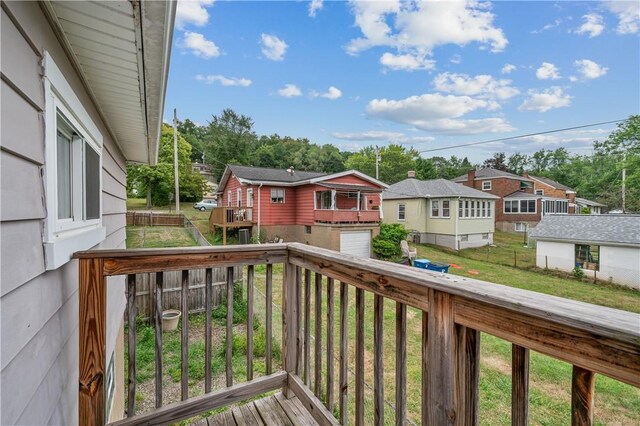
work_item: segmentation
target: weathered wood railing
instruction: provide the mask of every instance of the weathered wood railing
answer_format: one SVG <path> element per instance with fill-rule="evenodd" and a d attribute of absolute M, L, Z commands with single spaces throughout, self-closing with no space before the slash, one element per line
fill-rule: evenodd
<path fill-rule="evenodd" d="M 395 423 L 401 425 L 407 424 L 407 307 L 421 311 L 422 417 L 418 424 L 478 424 L 480 331 L 512 342 L 512 425 L 528 424 L 529 350 L 533 350 L 572 364 L 572 424 L 591 424 L 593 420 L 594 377 L 596 372 L 640 388 L 640 319 L 639 315 L 475 280 L 424 271 L 380 261 L 358 258 L 301 244 L 276 244 L 182 249 L 81 252 L 75 256 L 80 259 L 80 424 L 104 424 L 105 320 L 106 276 L 149 272 L 158 274 L 161 289 L 162 271 L 187 270 L 247 265 L 248 331 L 252 329 L 254 265 L 266 264 L 266 316 L 267 338 L 266 376 L 254 379 L 252 330 L 247 334 L 247 382 L 233 384 L 232 367 L 233 278 L 227 280 L 226 387 L 212 392 L 211 367 L 211 307 L 206 309 L 206 356 L 205 395 L 189 398 L 187 384 L 188 317 L 182 326 L 182 401 L 162 406 L 162 362 L 156 363 L 156 411 L 135 416 L 135 330 L 129 329 L 129 417 L 117 424 L 145 424 L 175 422 L 282 387 L 285 397 L 297 396 L 320 424 L 338 424 L 354 420 L 358 426 L 367 423 L 384 424 L 386 397 L 391 394 L 395 402 Z M 366 347 L 365 318 L 367 294 L 373 294 L 373 421 L 365 420 L 365 373 Z M 282 284 L 282 370 L 272 371 L 271 345 L 273 286 Z M 384 300 L 395 304 L 395 366 L 384 362 Z M 395 367 L 395 384 L 389 393 L 385 388 L 384 370 Z M 156 316 L 156 354 L 161 361 L 161 318 Z M 272 264 L 284 263 L 282 282 L 273 278 Z M 350 318 L 354 318 L 355 341 L 349 341 Z M 129 323 L 135 325 L 135 309 L 128 309 Z M 355 287 L 355 304 L 349 302 L 350 287 Z M 356 376 L 353 389 L 348 385 L 351 372 Z M 130 294 L 135 281 L 127 279 Z M 334 377 L 336 361 L 338 365 L 337 384 Z"/>

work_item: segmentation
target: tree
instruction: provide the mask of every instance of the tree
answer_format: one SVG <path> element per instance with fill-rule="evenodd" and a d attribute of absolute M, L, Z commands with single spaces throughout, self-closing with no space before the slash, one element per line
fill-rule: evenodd
<path fill-rule="evenodd" d="M 413 148 L 408 149 L 400 145 L 392 144 L 388 146 L 379 148 L 380 159 L 379 164 L 379 179 L 384 182 L 390 184 L 398 182 L 407 178 L 407 172 L 411 170 L 415 171 L 419 157 L 419 153 Z M 348 169 L 354 169 L 371 176 L 375 177 L 376 159 L 376 147 L 369 146 L 350 156 L 344 165 Z"/>
<path fill-rule="evenodd" d="M 169 203 L 169 194 L 174 192 L 174 143 L 173 128 L 167 124 L 163 124 L 158 156 L 157 166 L 141 165 L 128 165 L 128 188 L 131 193 L 141 194 L 147 192 L 147 207 L 149 208 L 153 205 L 163 205 Z M 206 188 L 206 180 L 198 173 L 193 171 L 191 165 L 191 147 L 180 134 L 178 140 L 178 164 L 180 201 L 196 201 L 202 198 L 203 192 Z"/>
<path fill-rule="evenodd" d="M 510 155 L 507 161 L 507 171 L 514 174 L 521 175 L 523 174 L 530 162 L 529 158 L 526 154 L 522 154 L 517 152 L 511 155 Z"/>
<path fill-rule="evenodd" d="M 493 157 L 490 158 L 484 161 L 483 167 L 488 168 L 505 171 L 509 170 L 505 162 L 506 156 L 504 152 L 497 152 L 499 153 L 494 153 Z"/>

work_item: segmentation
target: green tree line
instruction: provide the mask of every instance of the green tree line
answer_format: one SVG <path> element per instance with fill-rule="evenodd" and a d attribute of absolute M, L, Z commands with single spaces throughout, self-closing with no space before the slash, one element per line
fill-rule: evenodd
<path fill-rule="evenodd" d="M 180 153 L 181 200 L 188 201 L 201 197 L 203 185 L 190 171 L 189 162 L 204 162 L 211 165 L 215 177 L 219 179 L 226 164 L 235 164 L 286 169 L 292 165 L 296 170 L 316 171 L 331 173 L 354 169 L 371 176 L 376 176 L 376 151 L 379 155 L 378 174 L 381 181 L 392 184 L 406 178 L 408 171 L 414 170 L 418 179 L 451 179 L 463 175 L 471 168 L 488 167 L 503 170 L 520 175 L 524 172 L 553 179 L 575 189 L 579 196 L 601 202 L 612 208 L 620 208 L 622 204 L 622 170 L 626 169 L 626 208 L 630 211 L 640 211 L 640 115 L 634 115 L 618 125 L 617 129 L 604 141 L 594 141 L 593 153 L 585 155 L 571 154 L 563 147 L 553 150 L 542 149 L 530 155 L 517 152 L 507 156 L 504 152 L 496 153 L 482 163 L 472 163 L 467 158 L 435 156 L 424 159 L 415 148 L 394 144 L 380 147 L 368 146 L 355 153 L 341 151 L 331 144 L 317 145 L 306 139 L 277 135 L 258 135 L 254 130 L 253 119 L 226 108 L 218 115 L 213 115 L 207 125 L 198 125 L 189 119 L 177 122 L 180 135 Z M 173 187 L 173 143 L 171 127 L 164 125 L 158 165 L 153 168 L 146 166 L 130 166 L 130 188 L 143 195 L 150 185 L 154 202 L 165 200 Z M 186 179 L 184 193 L 182 187 L 183 173 Z"/>

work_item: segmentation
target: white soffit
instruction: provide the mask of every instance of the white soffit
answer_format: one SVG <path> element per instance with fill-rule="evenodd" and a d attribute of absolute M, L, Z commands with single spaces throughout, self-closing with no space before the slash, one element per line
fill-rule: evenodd
<path fill-rule="evenodd" d="M 94 2 L 90 1 L 57 1 L 45 2 L 45 7 L 63 39 L 66 49 L 71 51 L 72 59 L 80 72 L 103 117 L 127 160 L 133 162 L 152 164 L 156 162 L 166 87 L 175 9 L 175 2 L 153 1 L 144 2 L 123 0 Z"/>

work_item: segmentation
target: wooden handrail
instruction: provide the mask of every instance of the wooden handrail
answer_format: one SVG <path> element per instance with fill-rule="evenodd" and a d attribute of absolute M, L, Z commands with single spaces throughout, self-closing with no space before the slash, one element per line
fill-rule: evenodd
<path fill-rule="evenodd" d="M 397 384 L 404 389 L 396 389 L 397 424 L 406 424 L 406 323 L 408 306 L 422 310 L 423 421 L 432 424 L 478 424 L 478 384 L 480 331 L 510 341 L 514 352 L 512 406 L 515 424 L 526 424 L 528 420 L 528 353 L 532 350 L 573 364 L 573 419 L 593 420 L 593 374 L 599 373 L 640 388 L 640 316 L 636 314 L 472 279 L 416 269 L 377 260 L 360 258 L 298 243 L 173 249 L 104 250 L 77 253 L 74 257 L 80 260 L 80 423 L 104 425 L 106 313 L 106 276 L 128 275 L 129 294 L 135 294 L 135 274 L 182 269 L 184 282 L 189 270 L 248 265 L 249 311 L 253 310 L 253 264 L 267 264 L 267 325 L 271 325 L 271 297 L 272 263 L 283 263 L 283 373 L 271 373 L 271 336 L 267 336 L 267 373 L 271 379 L 262 386 L 232 386 L 231 361 L 233 290 L 233 271 L 227 271 L 227 390 L 190 399 L 186 392 L 186 374 L 182 377 L 183 402 L 162 408 L 155 413 L 131 418 L 121 424 L 135 424 L 146 419 L 178 419 L 197 414 L 193 409 L 219 407 L 237 398 L 253 396 L 250 391 L 282 387 L 286 397 L 297 396 L 324 419 L 334 408 L 334 361 L 339 360 L 337 403 L 343 424 L 347 419 L 347 392 L 354 392 L 356 424 L 364 424 L 364 343 L 365 293 L 374 293 L 374 352 L 375 423 L 382 424 L 384 420 L 384 383 L 382 371 L 383 298 L 396 301 Z M 355 389 L 347 389 L 348 311 L 355 307 Z M 135 363 L 130 368 L 130 402 L 135 394 Z M 348 294 L 350 285 L 356 288 L 356 304 L 349 306 Z M 247 379 L 253 378 L 252 357 L 247 357 Z M 324 314 L 326 318 L 326 353 L 322 354 Z M 334 300 L 334 280 L 340 284 L 340 301 Z M 326 384 L 326 407 L 319 406 L 323 385 Z M 322 310 L 323 281 L 326 285 L 326 313 Z M 340 334 L 336 355 L 333 341 L 334 329 Z M 339 301 L 339 324 L 334 325 L 335 305 Z M 135 311 L 130 299 L 130 323 L 135 324 Z M 184 324 L 182 341 L 185 348 L 189 332 Z M 309 326 L 315 324 L 315 342 L 311 342 Z M 161 406 L 161 389 L 156 388 L 156 404 Z M 156 298 L 157 312 L 162 310 L 161 298 Z M 308 355 L 314 352 L 314 374 Z M 208 374 L 206 386 L 210 392 L 211 378 Z M 311 294 L 315 296 L 315 310 L 311 305 Z M 315 274 L 315 287 L 311 286 L 311 276 Z M 155 375 L 162 375 L 161 364 Z M 214 397 L 226 398 L 223 404 Z M 182 363 L 186 368 L 186 351 Z"/>

